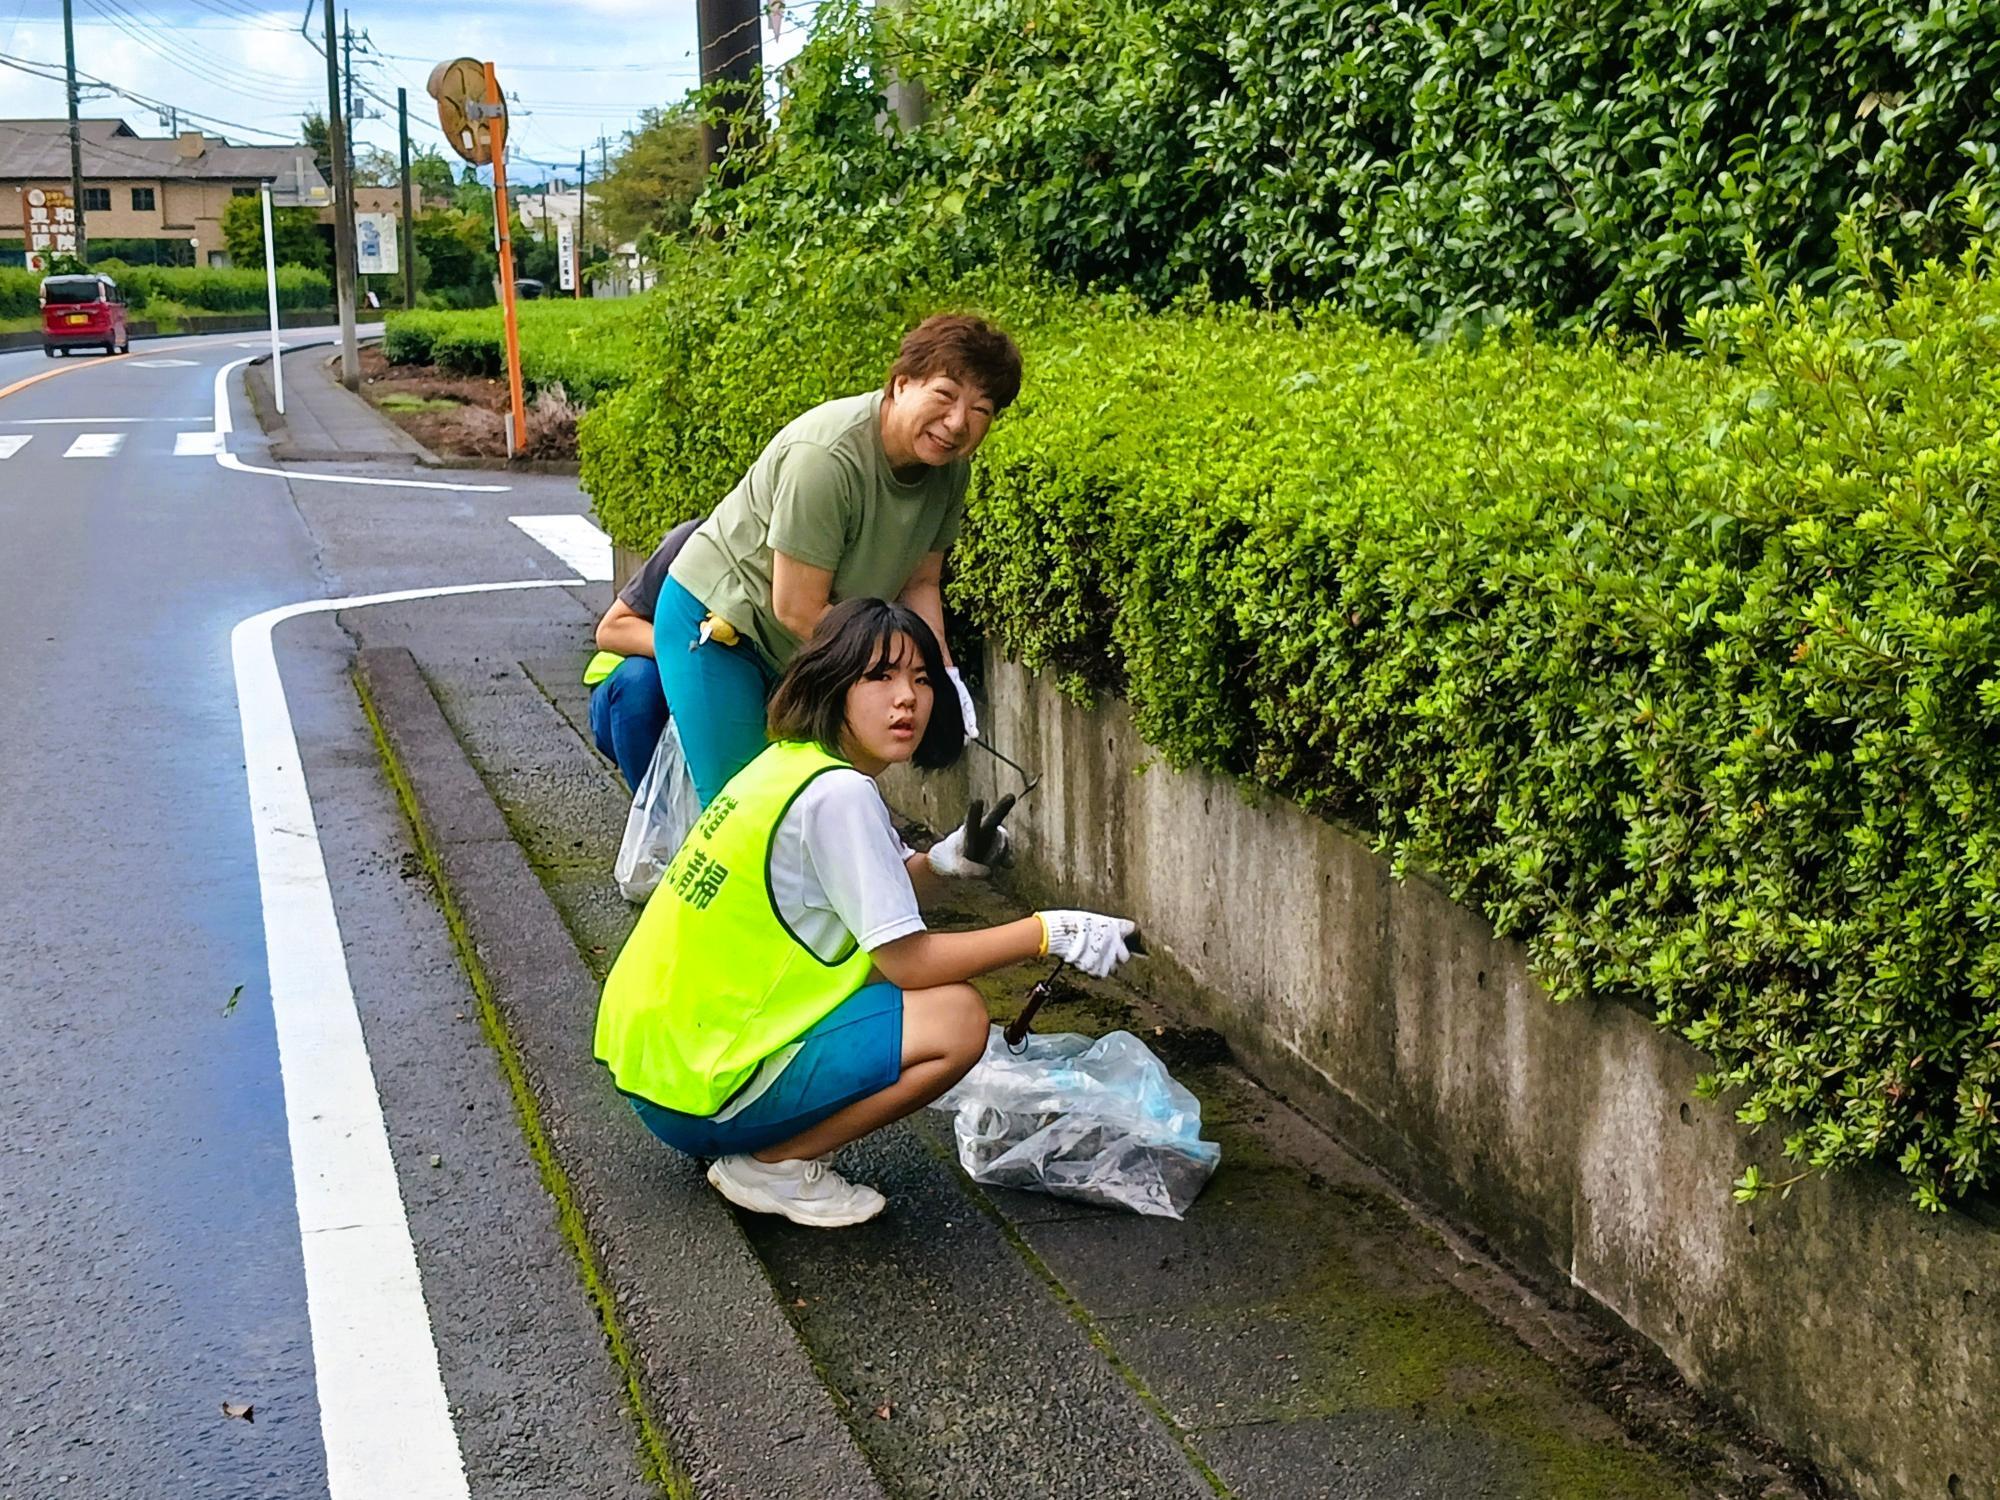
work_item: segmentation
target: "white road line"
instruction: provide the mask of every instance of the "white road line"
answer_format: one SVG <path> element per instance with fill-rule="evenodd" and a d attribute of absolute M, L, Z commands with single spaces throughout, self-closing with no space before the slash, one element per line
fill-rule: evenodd
<path fill-rule="evenodd" d="M 613 578 L 612 539 L 586 517 L 574 514 L 518 515 L 507 518 L 535 541 L 552 552 L 588 581 L 609 581 Z"/>
<path fill-rule="evenodd" d="M 197 414 L 189 417 L 167 417 L 153 416 L 131 417 L 76 417 L 29 419 L 16 419 L 0 418 L 0 426 L 30 426 L 53 425 L 94 426 L 121 424 L 147 423 L 198 422 L 206 419 L 206 414 Z"/>
<path fill-rule="evenodd" d="M 223 452 L 224 434 L 212 431 L 182 431 L 175 434 L 175 456 L 215 456 Z"/>
<path fill-rule="evenodd" d="M 33 434 L 14 434 L 12 435 L 0 435 L 0 461 L 11 458 L 30 442 Z"/>
<path fill-rule="evenodd" d="M 380 478 L 316 473 L 259 466 L 246 463 L 225 448 L 214 455 L 218 464 L 233 471 L 278 477 L 293 481 L 395 488 L 492 493 L 509 492 L 513 486 Z M 228 407 L 226 383 L 230 373 L 252 361 L 253 356 L 237 360 L 218 369 L 214 383 L 214 431 L 225 436 L 233 431 L 233 419 Z"/>
<path fill-rule="evenodd" d="M 231 637 L 273 1007 L 295 1187 L 330 1500 L 467 1500 L 468 1488 L 372 1068 L 361 1028 L 316 822 L 273 643 L 275 626 L 303 615 L 454 595 L 575 585 L 574 579 L 477 584 L 305 601 L 260 613 L 236 624 Z"/>
<path fill-rule="evenodd" d="M 78 435 L 63 455 L 64 458 L 107 458 L 115 455 L 123 444 L 126 435 L 122 433 L 86 433 Z"/>

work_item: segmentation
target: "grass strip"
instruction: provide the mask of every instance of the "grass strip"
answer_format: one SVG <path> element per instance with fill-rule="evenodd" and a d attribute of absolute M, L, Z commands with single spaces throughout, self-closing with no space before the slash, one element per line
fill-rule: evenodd
<path fill-rule="evenodd" d="M 625 1382 L 627 1403 L 641 1435 L 640 1458 L 647 1478 L 672 1500 L 698 1500 L 692 1481 L 672 1452 L 671 1444 L 645 1401 L 637 1364 L 568 1177 L 556 1157 L 518 1049 L 508 1029 L 462 913 L 454 899 L 440 854 L 426 827 L 412 785 L 394 749 L 364 673 L 356 671 L 353 680 L 385 770 L 412 831 L 421 860 L 432 881 L 455 948 L 474 991 L 481 1026 L 496 1055 L 514 1101 L 523 1135 L 557 1212 L 557 1224 L 575 1255 L 581 1279 L 605 1333 L 608 1349 Z"/>

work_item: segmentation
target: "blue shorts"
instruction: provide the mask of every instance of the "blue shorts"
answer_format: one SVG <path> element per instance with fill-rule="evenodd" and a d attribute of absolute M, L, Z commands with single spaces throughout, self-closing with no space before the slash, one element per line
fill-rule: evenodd
<path fill-rule="evenodd" d="M 903 991 L 885 981 L 866 985 L 800 1037 L 796 1054 L 762 1093 L 733 1113 L 726 1103 L 716 1117 L 699 1117 L 671 1110 L 634 1097 L 630 1101 L 644 1124 L 659 1140 L 691 1156 L 706 1158 L 755 1152 L 800 1133 L 852 1103 L 882 1091 L 899 1079 L 902 1069 Z M 756 1086 L 756 1074 L 744 1087 Z"/>

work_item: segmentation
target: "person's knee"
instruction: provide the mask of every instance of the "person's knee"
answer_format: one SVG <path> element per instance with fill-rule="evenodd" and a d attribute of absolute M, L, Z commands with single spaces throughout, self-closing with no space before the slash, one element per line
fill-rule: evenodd
<path fill-rule="evenodd" d="M 951 997 L 949 1004 L 949 1055 L 954 1065 L 963 1064 L 963 1070 L 969 1070 L 984 1053 L 989 1033 L 989 1021 L 984 997 L 969 982 L 948 986 Z"/>
<path fill-rule="evenodd" d="M 665 697 L 657 665 L 653 659 L 635 656 L 623 659 L 601 686 L 613 707 L 622 714 L 665 712 Z"/>

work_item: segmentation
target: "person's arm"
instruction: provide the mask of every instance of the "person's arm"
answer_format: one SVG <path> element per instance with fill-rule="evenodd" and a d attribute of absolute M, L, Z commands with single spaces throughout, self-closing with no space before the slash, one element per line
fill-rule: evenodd
<path fill-rule="evenodd" d="M 655 657 L 655 635 L 653 622 L 637 613 L 621 598 L 614 601 L 596 628 L 595 639 L 599 649 L 629 657 L 636 656 L 651 658 Z"/>
<path fill-rule="evenodd" d="M 1032 959 L 1044 952 L 1044 927 L 1041 918 L 1033 915 L 1004 925 L 965 932 L 916 932 L 873 950 L 874 965 L 884 978 L 905 991 L 925 989 L 963 981 L 1008 965 Z"/>
<path fill-rule="evenodd" d="M 799 560 L 775 549 L 772 555 L 772 611 L 781 624 L 801 641 L 809 640 L 817 623 L 830 607 L 834 572 Z"/>
<path fill-rule="evenodd" d="M 925 553 L 905 584 L 899 601 L 917 613 L 931 628 L 939 644 L 947 669 L 955 664 L 946 638 L 941 590 L 941 583 L 944 554 L 941 550 Z"/>
<path fill-rule="evenodd" d="M 944 877 L 937 872 L 926 853 L 910 853 L 904 862 L 920 905 L 927 906 L 945 891 Z"/>

